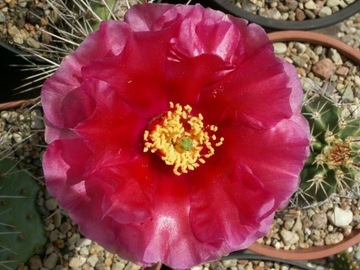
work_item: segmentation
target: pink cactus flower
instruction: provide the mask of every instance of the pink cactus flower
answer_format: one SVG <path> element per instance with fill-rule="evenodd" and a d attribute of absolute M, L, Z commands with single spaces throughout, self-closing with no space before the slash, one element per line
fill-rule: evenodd
<path fill-rule="evenodd" d="M 301 114 L 302 89 L 294 67 L 274 55 L 273 47 L 263 29 L 257 25 L 201 6 L 177 6 L 165 4 L 144 4 L 134 6 L 127 12 L 124 21 L 108 21 L 101 24 L 99 29 L 88 36 L 77 50 L 64 59 L 58 70 L 43 84 L 42 101 L 46 122 L 46 139 L 48 146 L 42 163 L 48 190 L 69 213 L 84 235 L 124 258 L 144 266 L 160 262 L 176 269 L 185 269 L 203 262 L 217 259 L 233 251 L 246 248 L 268 232 L 276 209 L 285 205 L 299 185 L 299 174 L 309 153 L 309 130 L 307 122 Z"/>

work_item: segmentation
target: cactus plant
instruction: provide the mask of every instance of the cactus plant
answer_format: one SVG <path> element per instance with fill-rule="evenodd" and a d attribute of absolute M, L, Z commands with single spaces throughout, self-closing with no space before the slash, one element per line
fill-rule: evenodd
<path fill-rule="evenodd" d="M 27 259 L 46 243 L 46 239 L 43 228 L 40 216 L 36 208 L 36 200 L 39 189 L 38 185 L 31 175 L 26 171 L 17 169 L 15 160 L 8 158 L 1 158 L 0 161 L 0 270 L 5 270 L 14 269 L 21 263 L 25 263 Z"/>
<path fill-rule="evenodd" d="M 358 264 L 354 258 L 349 252 L 345 251 L 344 252 L 334 255 L 334 270 L 359 270 L 360 268 Z"/>
<path fill-rule="evenodd" d="M 337 95 L 330 83 L 326 83 L 322 89 L 312 90 L 305 93 L 305 98 L 303 106 L 303 113 L 309 121 L 312 135 L 311 148 L 311 154 L 306 163 L 301 175 L 302 182 L 300 188 L 309 201 L 321 201 L 327 198 L 334 193 L 342 194 L 345 190 L 349 190 L 359 177 L 359 165 L 360 159 L 359 155 L 360 147 L 360 107 L 359 102 L 356 98 L 354 103 L 349 103 L 344 97 Z"/>

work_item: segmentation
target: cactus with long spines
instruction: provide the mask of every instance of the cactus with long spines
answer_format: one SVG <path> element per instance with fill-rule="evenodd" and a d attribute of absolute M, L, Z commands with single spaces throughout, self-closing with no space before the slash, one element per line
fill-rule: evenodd
<path fill-rule="evenodd" d="M 300 188 L 309 201 L 322 201 L 334 193 L 341 194 L 347 190 L 350 190 L 354 183 L 359 180 L 360 150 L 360 105 L 357 99 L 353 102 L 347 102 L 347 100 L 337 94 L 329 82 L 321 89 L 314 89 L 305 93 L 305 98 L 303 106 L 303 113 L 309 122 L 311 131 L 311 153 L 301 174 L 301 183 Z"/>
<path fill-rule="evenodd" d="M 37 210 L 36 205 L 36 200 L 39 189 L 39 186 L 31 175 L 27 171 L 18 169 L 14 160 L 9 158 L 0 158 L 0 270 L 5 270 L 16 269 L 21 263 L 25 263 L 29 257 L 36 253 L 46 243 L 46 239 L 40 215 Z"/>

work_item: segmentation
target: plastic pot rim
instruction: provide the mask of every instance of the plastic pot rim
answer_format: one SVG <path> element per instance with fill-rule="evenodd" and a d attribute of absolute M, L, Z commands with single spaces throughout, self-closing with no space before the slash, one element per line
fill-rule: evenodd
<path fill-rule="evenodd" d="M 322 28 L 333 25 L 346 19 L 359 12 L 360 12 L 360 1 L 356 1 L 350 4 L 346 7 L 332 14 L 332 15 L 321 18 L 312 19 L 308 19 L 303 21 L 294 21 L 278 20 L 270 18 L 265 17 L 248 12 L 243 9 L 238 7 L 230 0 L 209 0 L 216 4 L 219 8 L 228 13 L 238 17 L 243 18 L 251 22 L 261 25 L 266 28 L 276 30 L 313 30 Z"/>

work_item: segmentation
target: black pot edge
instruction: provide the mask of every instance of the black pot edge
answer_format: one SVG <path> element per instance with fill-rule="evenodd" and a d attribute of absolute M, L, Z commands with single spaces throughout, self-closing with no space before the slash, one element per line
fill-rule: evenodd
<path fill-rule="evenodd" d="M 231 0 L 208 0 L 214 3 L 218 8 L 225 12 L 233 15 L 261 25 L 266 28 L 274 30 L 313 30 L 322 28 L 333 25 L 346 19 L 354 15 L 360 11 L 360 1 L 358 0 L 349 5 L 345 8 L 338 11 L 332 15 L 322 18 L 313 19 L 301 21 L 289 21 L 277 20 L 256 15 L 246 11 L 238 7 L 231 2 Z"/>
<path fill-rule="evenodd" d="M 0 51 L 1 57 L 0 68 L 1 72 L 0 77 L 1 82 L 0 101 L 2 105 L 9 102 L 33 99 L 40 96 L 40 89 L 43 81 L 36 82 L 28 88 L 33 87 L 35 88 L 26 92 L 27 87 L 21 87 L 30 81 L 28 78 L 36 74 L 35 71 L 26 70 L 30 62 L 37 64 L 43 64 L 43 60 L 35 56 L 28 55 L 14 46 L 8 44 L 1 40 L 0 41 Z"/>
<path fill-rule="evenodd" d="M 276 258 L 268 257 L 260 254 L 256 254 L 251 252 L 250 253 L 246 250 L 241 250 L 229 254 L 221 259 L 222 260 L 236 259 L 239 260 L 253 260 L 260 261 L 275 262 L 285 264 L 292 266 L 295 266 L 301 269 L 306 270 L 314 270 L 314 268 L 307 266 L 305 262 L 296 261 L 292 261 Z"/>

